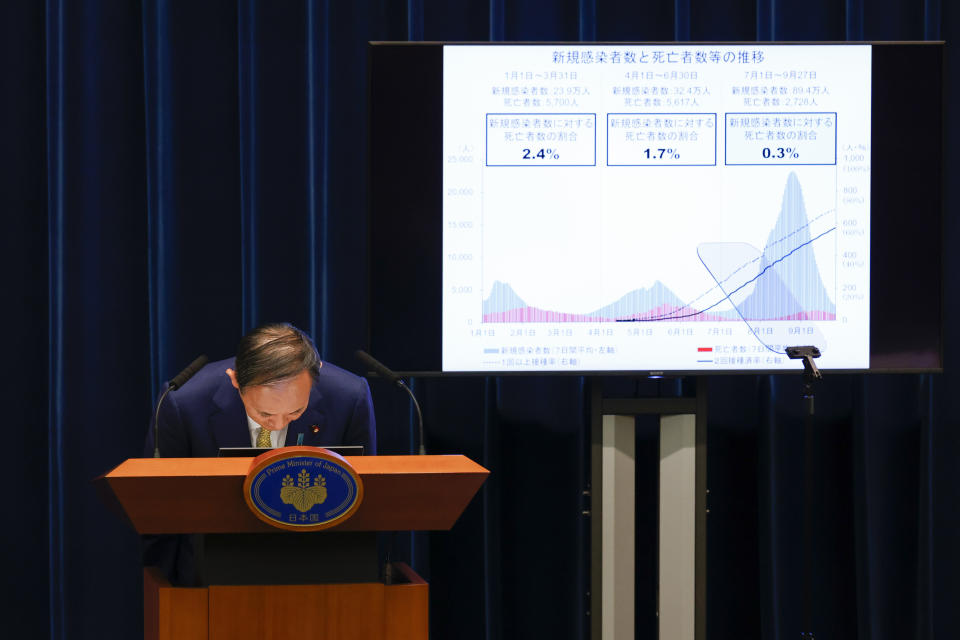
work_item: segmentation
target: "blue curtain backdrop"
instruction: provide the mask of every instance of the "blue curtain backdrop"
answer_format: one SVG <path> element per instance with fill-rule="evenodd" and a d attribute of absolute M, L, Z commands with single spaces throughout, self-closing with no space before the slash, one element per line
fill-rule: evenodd
<path fill-rule="evenodd" d="M 287 319 L 315 334 L 324 357 L 349 367 L 366 334 L 366 41 L 371 40 L 950 40 L 960 33 L 960 8 L 944 0 L 401 0 L 335 1 L 14 0 L 0 4 L 0 195 L 4 286 L 2 394 L 5 405 L 3 579 L 4 636 L 22 638 L 133 638 L 141 632 L 141 592 L 138 539 L 94 496 L 90 479 L 140 452 L 153 396 L 160 384 L 200 353 L 227 357 L 243 331 L 264 320 Z M 832 376 L 817 393 L 814 629 L 819 639 L 948 638 L 960 634 L 960 550 L 960 412 L 957 333 L 960 264 L 949 249 L 945 255 L 946 374 L 931 376 Z M 493 470 L 489 483 L 450 534 L 396 538 L 396 550 L 431 580 L 433 638 L 585 638 L 588 541 L 581 493 L 589 476 L 589 381 L 582 378 L 424 379 L 414 384 L 424 403 L 430 451 L 465 453 Z M 709 468 L 708 634 L 715 638 L 797 638 L 800 632 L 802 439 L 796 376 L 747 376 L 710 379 Z M 945 246 L 960 240 L 955 174 L 960 140 L 950 117 L 959 103 L 957 50 L 948 45 Z M 390 389 L 374 383 L 383 453 L 409 452 L 412 440 L 408 402 Z M 638 552 L 638 636 L 655 628 L 650 555 Z M 655 498 L 647 465 L 641 464 L 639 539 L 649 541 Z M 655 431 L 639 425 L 638 459 L 655 463 Z M 640 393 L 660 393 L 658 386 L 643 382 Z"/>

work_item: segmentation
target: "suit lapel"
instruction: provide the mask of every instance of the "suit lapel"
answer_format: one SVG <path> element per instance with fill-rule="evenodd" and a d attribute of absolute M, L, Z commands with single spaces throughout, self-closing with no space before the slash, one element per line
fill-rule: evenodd
<path fill-rule="evenodd" d="M 315 386 L 311 389 L 310 400 L 307 409 L 301 417 L 290 423 L 286 440 L 286 446 L 296 445 L 298 436 L 303 434 L 303 446 L 318 446 L 326 443 L 320 442 L 325 431 L 326 421 L 326 414 L 321 408 L 322 395 Z"/>

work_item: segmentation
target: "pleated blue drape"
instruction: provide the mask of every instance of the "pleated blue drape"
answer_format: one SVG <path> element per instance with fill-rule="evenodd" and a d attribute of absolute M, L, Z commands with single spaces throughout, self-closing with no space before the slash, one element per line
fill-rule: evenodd
<path fill-rule="evenodd" d="M 246 328 L 283 318 L 315 334 L 323 357 L 354 369 L 351 353 L 366 344 L 367 40 L 591 40 L 612 41 L 949 39 L 960 32 L 958 8 L 941 0 L 559 0 L 371 0 L 367 2 L 227 0 L 205 2 L 17 0 L 0 5 L 0 196 L 6 222 L 1 255 L 9 310 L 1 321 L 9 358 L 1 382 L 11 432 L 4 495 L 12 496 L 0 546 L 6 550 L 3 600 L 9 637 L 128 638 L 141 633 L 139 541 L 94 493 L 90 480 L 141 449 L 153 397 L 160 384 L 200 353 L 226 358 Z M 956 635 L 960 528 L 960 443 L 956 332 L 959 264 L 951 251 L 945 253 L 946 372 L 941 375 L 829 376 L 817 393 L 814 604 L 817 638 L 941 638 Z M 391 546 L 431 580 L 433 638 L 587 638 L 589 527 L 582 493 L 589 479 L 589 379 L 579 378 L 418 379 L 431 452 L 463 452 L 494 471 L 489 483 L 451 533 L 396 537 Z M 802 428 L 797 377 L 747 376 L 710 379 L 709 464 L 708 634 L 712 637 L 797 638 L 800 630 Z M 389 387 L 373 383 L 384 453 L 413 449 L 409 404 Z M 947 121 L 945 244 L 960 240 L 955 184 L 957 128 Z M 638 565 L 638 627 L 645 638 L 656 628 L 650 566 Z M 638 425 L 638 462 L 655 463 L 654 431 Z M 958 101 L 956 53 L 948 46 L 947 115 Z M 643 515 L 637 525 L 643 559 L 655 524 Z M 638 513 L 656 513 L 646 479 L 638 492 Z M 664 389 L 620 380 L 611 386 L 647 395 Z"/>

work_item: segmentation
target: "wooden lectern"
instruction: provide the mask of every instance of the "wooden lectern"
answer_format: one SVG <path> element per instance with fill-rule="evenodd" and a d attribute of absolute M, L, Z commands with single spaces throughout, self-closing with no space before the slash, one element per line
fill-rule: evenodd
<path fill-rule="evenodd" d="M 203 534 L 207 545 L 204 587 L 172 587 L 156 567 L 144 568 L 144 638 L 188 640 L 320 638 L 353 639 L 426 639 L 428 635 L 428 585 L 406 565 L 395 565 L 393 584 L 377 581 L 376 531 L 449 530 L 490 473 L 464 456 L 425 456 L 346 457 L 362 480 L 365 495 L 358 509 L 347 521 L 323 531 L 308 533 L 283 531 L 257 518 L 246 505 L 242 487 L 252 460 L 248 458 L 163 458 L 129 459 L 103 477 L 132 526 L 141 534 Z M 266 553 L 264 560 L 251 561 L 252 553 Z"/>

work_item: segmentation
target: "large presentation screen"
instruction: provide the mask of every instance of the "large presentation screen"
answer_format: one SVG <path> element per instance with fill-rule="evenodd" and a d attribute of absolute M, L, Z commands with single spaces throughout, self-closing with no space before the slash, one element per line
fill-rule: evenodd
<path fill-rule="evenodd" d="M 783 351 L 789 345 L 815 345 L 823 352 L 818 366 L 833 369 L 866 369 L 870 366 L 871 250 L 871 46 L 867 45 L 444 45 L 442 56 L 442 370 L 451 372 L 698 371 L 797 369 Z"/>

